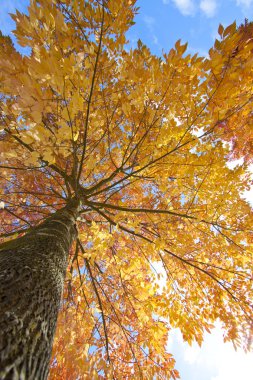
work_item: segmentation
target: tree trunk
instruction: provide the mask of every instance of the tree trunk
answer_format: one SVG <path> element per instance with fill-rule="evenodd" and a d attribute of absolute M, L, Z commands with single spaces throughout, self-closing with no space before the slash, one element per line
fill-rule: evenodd
<path fill-rule="evenodd" d="M 0 380 L 46 380 L 48 373 L 53 340 L 62 293 L 70 246 L 76 234 L 75 224 L 78 208 L 77 201 L 72 200 L 66 207 L 52 215 L 48 219 L 25 236 L 4 244 L 0 248 Z"/>

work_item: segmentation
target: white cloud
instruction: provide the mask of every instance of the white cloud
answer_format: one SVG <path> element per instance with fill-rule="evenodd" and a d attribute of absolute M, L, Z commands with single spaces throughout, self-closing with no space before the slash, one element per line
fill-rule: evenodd
<path fill-rule="evenodd" d="M 191 46 L 188 46 L 187 51 L 188 52 L 194 55 L 195 54 L 197 53 L 198 55 L 203 57 L 208 58 L 209 55 L 207 50 L 205 50 L 201 48 L 195 48 Z"/>
<path fill-rule="evenodd" d="M 253 0 L 235 0 L 236 4 L 240 9 L 240 10 L 244 17 L 251 19 L 253 16 Z"/>
<path fill-rule="evenodd" d="M 155 23 L 155 19 L 153 17 L 146 15 L 145 14 L 143 18 L 145 25 L 146 23 L 147 28 L 151 31 L 153 31 L 153 28 Z"/>
<path fill-rule="evenodd" d="M 215 14 L 217 9 L 217 5 L 216 0 L 201 0 L 200 3 L 200 8 L 207 17 L 213 17 Z"/>
<path fill-rule="evenodd" d="M 243 164 L 244 160 L 243 158 L 239 158 L 241 159 L 237 159 L 230 161 L 228 161 L 227 164 L 228 168 L 232 170 L 237 166 L 241 166 Z M 233 145 L 231 144 L 233 143 L 229 143 L 229 146 Z"/>
<path fill-rule="evenodd" d="M 251 185 L 249 190 L 244 191 L 242 195 L 242 197 L 246 199 L 253 209 L 253 185 Z M 251 180 L 253 180 L 253 165 L 252 163 L 249 167 L 249 171 L 251 174 Z"/>
<path fill-rule="evenodd" d="M 241 6 L 245 8 L 250 8 L 251 5 L 253 5 L 253 0 L 236 0 L 236 4 L 239 6 Z"/>
<path fill-rule="evenodd" d="M 209 334 L 205 333 L 203 345 L 200 347 L 195 343 L 191 346 L 184 342 L 178 328 L 173 330 L 172 329 L 168 342 L 167 348 L 168 352 L 173 353 L 176 360 L 176 367 L 181 374 L 182 379 L 187 380 L 236 380 L 240 379 L 247 380 L 252 380 L 253 364 L 253 353 L 246 354 L 243 350 L 239 349 L 235 352 L 232 343 L 223 343 L 223 332 L 219 324 L 217 322 L 217 327 Z"/>
<path fill-rule="evenodd" d="M 248 202 L 251 206 L 252 208 L 253 206 L 253 186 L 251 186 L 250 190 L 247 190 L 243 192 L 242 197 L 248 201 Z"/>
<path fill-rule="evenodd" d="M 195 5 L 193 0 L 172 0 L 175 5 L 182 14 L 186 16 L 189 15 L 194 15 L 195 11 Z M 165 4 L 169 4 L 170 1 L 168 0 L 163 0 L 164 5 Z"/>
<path fill-rule="evenodd" d="M 252 19 L 253 15 L 253 0 L 234 0 L 235 3 L 239 9 L 241 13 L 244 17 L 248 19 Z"/>
<path fill-rule="evenodd" d="M 143 20 L 147 28 L 151 34 L 152 43 L 157 46 L 161 51 L 162 49 L 162 48 L 160 44 L 157 36 L 154 32 L 155 27 L 155 23 L 156 23 L 154 18 L 153 17 L 148 15 L 144 15 L 143 18 Z"/>

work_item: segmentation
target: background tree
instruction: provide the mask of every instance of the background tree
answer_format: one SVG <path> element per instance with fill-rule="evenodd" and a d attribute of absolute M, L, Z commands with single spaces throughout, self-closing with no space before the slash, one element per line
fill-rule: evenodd
<path fill-rule="evenodd" d="M 15 34 L 20 45 L 30 47 L 30 56 L 22 56 L 14 48 L 9 38 L 1 36 L 0 72 L 1 86 L 1 119 L 2 135 L 1 146 L 2 224 L 3 252 L 10 248 L 6 262 L 11 263 L 24 241 L 41 233 L 44 226 L 51 226 L 51 241 L 55 241 L 60 232 L 51 223 L 62 215 L 68 213 L 74 199 L 81 205 L 73 211 L 68 241 L 75 240 L 70 253 L 50 372 L 50 379 L 145 379 L 178 377 L 173 357 L 165 348 L 171 327 L 179 327 L 186 341 L 201 343 L 204 331 L 210 331 L 216 319 L 220 319 L 225 332 L 224 339 L 248 348 L 252 329 L 252 214 L 249 206 L 240 196 L 250 186 L 250 174 L 245 163 L 230 170 L 227 163 L 231 156 L 231 136 L 226 135 L 228 126 L 239 142 L 249 133 L 252 108 L 252 39 L 242 38 L 234 23 L 225 29 L 219 28 L 220 38 L 209 52 L 208 59 L 186 53 L 187 46 L 177 41 L 175 47 L 161 57 L 153 56 L 149 49 L 139 41 L 136 49 L 127 50 L 125 33 L 132 24 L 136 9 L 133 1 L 31 0 L 28 16 L 17 12 L 13 17 L 16 22 Z M 166 284 L 159 286 L 159 275 L 154 268 L 157 263 L 166 271 Z M 35 268 L 46 275 L 47 268 L 35 264 Z M 49 254 L 59 257 L 60 251 L 56 246 Z M 38 240 L 41 250 L 47 249 L 45 241 Z M 75 238 L 74 220 L 79 235 Z M 15 291 L 14 275 L 11 287 Z M 22 264 L 18 271 L 26 270 Z"/>
<path fill-rule="evenodd" d="M 223 138 L 230 143 L 231 150 L 230 151 L 230 158 L 235 159 L 239 159 L 243 158 L 244 162 L 252 163 L 253 155 L 252 156 L 253 148 L 252 121 L 252 112 L 244 112 L 244 117 L 242 117 L 242 113 L 235 113 L 232 118 L 231 118 L 224 123 L 224 133 Z M 239 38 L 237 43 L 232 54 L 234 58 L 240 53 L 241 49 L 244 49 L 245 44 L 251 46 L 251 48 L 248 52 L 248 64 L 252 64 L 252 60 L 251 56 L 253 52 L 252 48 L 253 37 L 253 23 L 245 19 L 244 24 L 240 25 L 237 32 Z M 237 130 L 240 130 L 240 135 L 238 136 Z M 224 32 L 220 29 L 221 34 Z M 250 77 L 247 78 L 250 80 Z"/>

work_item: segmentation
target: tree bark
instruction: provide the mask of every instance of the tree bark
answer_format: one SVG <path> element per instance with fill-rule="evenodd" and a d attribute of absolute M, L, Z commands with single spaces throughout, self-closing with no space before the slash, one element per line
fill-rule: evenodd
<path fill-rule="evenodd" d="M 78 202 L 73 200 L 65 207 L 58 211 L 27 235 L 4 244 L 0 248 L 0 380 L 43 380 L 47 379 L 54 335 L 61 298 L 70 247 L 72 242 L 76 235 L 75 221 L 78 213 Z"/>

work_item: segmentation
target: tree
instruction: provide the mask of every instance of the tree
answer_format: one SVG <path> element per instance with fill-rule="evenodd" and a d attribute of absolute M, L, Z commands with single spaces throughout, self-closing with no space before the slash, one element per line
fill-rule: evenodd
<path fill-rule="evenodd" d="M 239 159 L 243 157 L 245 162 L 252 163 L 252 151 L 253 143 L 252 128 L 249 126 L 252 125 L 252 112 L 244 113 L 244 117 L 241 117 L 241 114 L 237 115 L 235 113 L 233 118 L 229 120 L 226 120 L 225 127 L 224 140 L 228 141 L 231 145 L 230 157 L 233 159 Z M 240 53 L 241 49 L 244 49 L 245 44 L 246 44 L 252 47 L 248 50 L 249 55 L 253 52 L 252 48 L 253 37 L 252 39 L 253 31 L 253 23 L 245 19 L 245 23 L 239 26 L 238 31 L 238 35 L 239 39 L 233 52 L 233 56 L 236 57 Z M 240 128 L 240 137 L 239 139 L 236 130 L 236 129 Z M 250 64 L 251 59 L 250 56 L 248 58 L 248 64 Z"/>
<path fill-rule="evenodd" d="M 219 318 L 225 331 L 224 339 L 248 348 L 252 329 L 252 211 L 240 194 L 251 185 L 247 162 L 230 170 L 228 163 L 231 156 L 231 135 L 226 134 L 229 127 L 238 141 L 245 138 L 251 126 L 252 100 L 252 39 L 241 39 L 241 31 L 233 24 L 226 28 L 219 27 L 220 38 L 209 52 L 208 59 L 186 53 L 187 46 L 177 40 L 175 47 L 161 57 L 153 56 L 149 49 L 139 41 L 137 48 L 127 50 L 125 36 L 136 12 L 135 1 L 31 0 L 28 16 L 17 12 L 12 16 L 16 22 L 15 34 L 19 44 L 30 48 L 30 56 L 23 56 L 17 52 L 8 37 L 1 36 L 0 54 L 2 153 L 1 196 L 3 240 L 0 263 L 2 269 L 9 277 L 3 276 L 4 293 L 1 299 L 1 379 L 32 378 L 45 379 L 57 315 L 60 308 L 49 379 L 145 379 L 178 377 L 173 357 L 165 348 L 171 327 L 179 327 L 186 341 L 201 343 L 204 331 L 210 331 Z M 166 277 L 162 285 L 159 281 L 161 274 L 157 266 L 165 271 Z M 60 296 L 67 264 L 63 298 L 60 306 Z M 243 123 L 245 128 L 242 136 L 240 127 Z M 20 290 L 24 298 L 20 302 Z M 15 341 L 17 330 L 20 337 Z"/>

